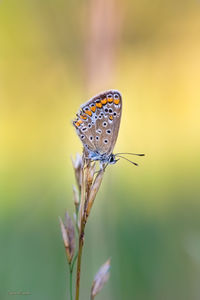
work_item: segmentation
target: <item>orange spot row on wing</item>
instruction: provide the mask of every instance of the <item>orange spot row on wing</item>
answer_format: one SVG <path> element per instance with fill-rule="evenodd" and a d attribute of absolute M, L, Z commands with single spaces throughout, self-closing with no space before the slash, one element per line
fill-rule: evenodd
<path fill-rule="evenodd" d="M 113 102 L 113 98 L 109 98 L 106 100 L 110 103 Z"/>
<path fill-rule="evenodd" d="M 118 105 L 120 101 L 119 99 L 114 99 L 114 104 Z"/>
<path fill-rule="evenodd" d="M 104 106 L 107 102 L 107 99 L 105 98 L 101 100 L 101 102 Z"/>
<path fill-rule="evenodd" d="M 90 108 L 92 111 L 93 112 L 97 111 L 96 110 L 96 106 L 91 106 Z"/>
<path fill-rule="evenodd" d="M 79 127 L 81 125 L 80 121 L 76 121 L 78 122 L 75 122 L 75 126 Z"/>
<path fill-rule="evenodd" d="M 86 121 L 87 117 L 86 115 L 80 115 L 80 119 L 81 117 L 84 121 L 85 119 Z"/>
<path fill-rule="evenodd" d="M 110 120 L 113 120 L 113 116 L 111 114 L 109 117 Z"/>
<path fill-rule="evenodd" d="M 101 108 L 102 108 L 102 103 L 100 102 L 96 102 L 96 107 Z"/>
<path fill-rule="evenodd" d="M 90 117 L 92 114 L 93 113 L 89 110 L 85 110 L 85 113 L 89 115 Z"/>

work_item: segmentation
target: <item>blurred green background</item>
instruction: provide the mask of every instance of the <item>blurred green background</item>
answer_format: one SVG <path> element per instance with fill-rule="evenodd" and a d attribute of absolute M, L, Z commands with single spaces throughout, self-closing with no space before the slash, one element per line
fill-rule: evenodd
<path fill-rule="evenodd" d="M 84 1 L 60 0 L 54 1 L 22 0 L 18 1 L 2 0 L 0 4 L 0 89 L 1 111 L 1 166 L 0 237 L 0 299 L 67 299 L 68 269 L 57 216 L 63 216 L 66 209 L 73 215 L 72 185 L 75 181 L 70 156 L 82 151 L 81 144 L 71 123 L 80 105 L 95 94 L 108 88 L 119 89 L 123 96 L 123 110 L 121 126 L 115 152 L 145 152 L 147 157 L 134 159 L 141 165 L 137 168 L 122 160 L 115 165 L 107 168 L 103 183 L 88 223 L 86 233 L 81 283 L 81 300 L 89 299 L 89 291 L 95 273 L 108 257 L 112 259 L 111 278 L 97 299 L 120 300 L 124 299 L 151 300 L 200 299 L 200 191 L 199 187 L 200 147 L 200 2 L 191 0 L 175 1 L 145 1 L 90 0 Z M 9 292 L 30 292 L 30 295 L 9 295 Z"/>

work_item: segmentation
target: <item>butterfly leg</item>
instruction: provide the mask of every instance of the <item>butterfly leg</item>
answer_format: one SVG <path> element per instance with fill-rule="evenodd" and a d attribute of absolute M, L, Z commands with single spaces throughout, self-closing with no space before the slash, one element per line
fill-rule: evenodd
<path fill-rule="evenodd" d="M 100 170 L 105 171 L 105 170 L 107 167 L 109 163 L 104 164 L 106 163 L 100 163 Z"/>

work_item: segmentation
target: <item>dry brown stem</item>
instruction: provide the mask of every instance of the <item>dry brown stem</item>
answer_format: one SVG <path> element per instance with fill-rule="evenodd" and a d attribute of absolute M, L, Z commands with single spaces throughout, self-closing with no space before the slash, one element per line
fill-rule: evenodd
<path fill-rule="evenodd" d="M 92 205 L 95 199 L 97 193 L 100 187 L 103 177 L 104 171 L 102 170 L 95 172 L 96 168 L 96 163 L 91 163 L 91 161 L 85 161 L 85 157 L 83 153 L 83 162 L 81 173 L 81 184 L 80 188 L 81 192 L 81 198 L 79 210 L 80 229 L 79 233 L 79 237 L 78 258 L 77 262 L 76 285 L 76 295 L 75 300 L 79 300 L 80 281 L 81 265 L 82 252 L 84 243 L 85 225 L 86 227 L 87 220 L 91 211 Z"/>

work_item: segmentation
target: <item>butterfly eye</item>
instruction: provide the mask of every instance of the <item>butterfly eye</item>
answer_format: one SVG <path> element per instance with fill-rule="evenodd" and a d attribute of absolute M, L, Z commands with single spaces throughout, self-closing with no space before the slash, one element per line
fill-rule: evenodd
<path fill-rule="evenodd" d="M 111 164 L 113 161 L 114 163 L 114 157 L 112 155 L 109 160 Z"/>

